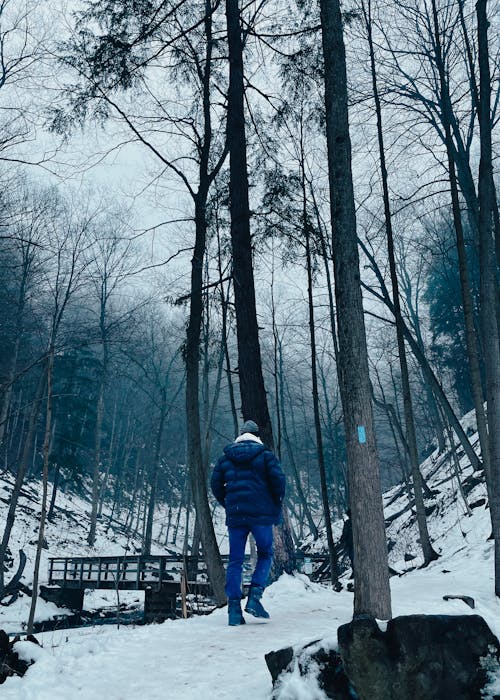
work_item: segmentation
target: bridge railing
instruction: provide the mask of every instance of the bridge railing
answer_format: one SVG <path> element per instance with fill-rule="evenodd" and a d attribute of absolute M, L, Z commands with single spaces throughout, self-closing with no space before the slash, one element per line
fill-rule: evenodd
<path fill-rule="evenodd" d="M 206 581 L 206 566 L 200 557 L 173 555 L 124 555 L 122 556 L 75 557 L 53 557 L 49 559 L 48 583 L 66 588 L 102 588 L 143 589 L 155 584 L 161 584 L 165 582 L 180 582 L 184 569 L 188 572 L 188 579 L 194 583 Z M 324 568 L 326 557 L 322 555 L 305 555 L 298 553 L 297 557 L 300 571 L 311 574 Z M 245 568 L 251 568 L 250 557 L 246 556 Z M 225 555 L 221 558 L 226 562 L 229 556 Z"/>

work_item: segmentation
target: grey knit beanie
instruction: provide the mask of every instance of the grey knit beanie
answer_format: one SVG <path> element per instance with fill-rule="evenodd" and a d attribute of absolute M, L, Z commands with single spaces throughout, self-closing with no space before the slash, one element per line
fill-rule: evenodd
<path fill-rule="evenodd" d="M 245 433 L 250 433 L 255 435 L 258 436 L 260 431 L 258 425 L 252 420 L 246 420 L 242 426 L 240 431 L 240 435 L 244 434 Z"/>

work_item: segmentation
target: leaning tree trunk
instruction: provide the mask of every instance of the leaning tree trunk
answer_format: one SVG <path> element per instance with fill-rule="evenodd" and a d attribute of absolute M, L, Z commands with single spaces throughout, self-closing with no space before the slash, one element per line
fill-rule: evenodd
<path fill-rule="evenodd" d="M 494 228 L 494 200 L 495 194 L 493 178 L 490 101 L 491 97 L 491 81 L 489 63 L 487 6 L 486 0 L 477 0 L 478 50 L 480 81 L 479 117 L 480 133 L 480 157 L 478 186 L 479 200 L 479 236 L 481 321 L 482 325 L 485 369 L 490 467 L 492 485 L 490 506 L 495 547 L 495 594 L 500 597 L 500 354 L 498 320 L 496 304 L 496 292 L 499 279 L 499 273 L 495 251 Z"/>
<path fill-rule="evenodd" d="M 405 339 L 421 369 L 425 379 L 434 393 L 441 406 L 446 417 L 452 426 L 475 472 L 482 469 L 482 464 L 472 446 L 443 389 L 427 359 L 420 343 L 414 337 L 409 327 L 403 320 L 403 331 Z M 370 262 L 370 266 L 375 275 L 380 286 L 380 292 L 374 290 L 367 285 L 365 285 L 375 297 L 384 303 L 394 316 L 394 306 L 386 285 L 384 277 L 381 272 L 374 257 L 365 244 L 359 241 L 364 253 Z"/>
<path fill-rule="evenodd" d="M 383 620 L 391 617 L 391 605 L 385 531 L 380 479 L 380 469 L 375 439 L 359 266 L 348 116 L 346 67 L 341 14 L 339 0 L 320 0 L 325 83 L 326 131 L 327 138 L 330 197 L 339 352 L 338 364 L 339 384 L 343 407 L 353 528 L 355 576 L 355 591 L 354 614 L 368 613 Z"/>
<path fill-rule="evenodd" d="M 238 351 L 238 366 L 243 419 L 252 419 L 258 423 L 263 439 L 269 446 L 273 446 L 272 429 L 263 377 L 257 319 L 252 257 L 244 107 L 244 84 L 241 27 L 238 0 L 226 0 L 226 10 L 229 56 L 229 78 L 227 128 L 227 138 L 230 160 L 230 202 L 233 273 Z M 295 567 L 295 556 L 288 515 L 284 509 L 283 525 L 275 529 L 275 551 L 273 576 L 283 571 L 292 571 Z"/>
<path fill-rule="evenodd" d="M 403 327 L 399 288 L 394 249 L 394 240 L 388 182 L 388 175 L 386 163 L 382 121 L 382 114 L 377 82 L 371 18 L 371 0 L 368 0 L 368 12 L 363 3 L 363 9 L 368 35 L 371 68 L 372 86 L 376 110 L 378 143 L 383 195 L 385 225 L 387 240 L 387 248 L 391 280 L 398 351 L 401 375 L 404 414 L 407 440 L 412 477 L 420 545 L 422 549 L 425 567 L 439 556 L 432 547 L 428 530 L 423 493 L 422 476 L 420 472 L 418 452 L 408 366 Z"/>

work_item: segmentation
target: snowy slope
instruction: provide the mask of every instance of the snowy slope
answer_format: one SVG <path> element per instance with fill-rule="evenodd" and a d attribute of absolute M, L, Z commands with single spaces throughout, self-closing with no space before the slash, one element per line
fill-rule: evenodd
<path fill-rule="evenodd" d="M 300 647 L 318 638 L 328 645 L 336 645 L 336 628 L 352 617 L 352 594 L 346 591 L 335 593 L 327 586 L 312 583 L 302 575 L 284 576 L 266 591 L 264 601 L 271 614 L 269 623 L 248 617 L 245 627 L 228 628 L 225 608 L 207 616 L 138 628 L 97 627 L 40 634 L 44 646 L 24 678 L 9 678 L 2 687 L 2 700 L 61 700 L 105 697 L 109 700 L 136 698 L 171 700 L 267 700 L 271 693 L 271 679 L 264 661 L 264 653 L 289 645 Z M 425 502 L 429 511 L 429 529 L 440 558 L 425 569 L 408 570 L 419 564 L 418 533 L 404 490 L 397 486 L 384 496 L 387 517 L 392 519 L 388 527 L 391 565 L 405 575 L 391 577 L 393 615 L 416 613 L 480 614 L 485 618 L 496 635 L 500 637 L 500 602 L 494 595 L 493 566 L 493 543 L 487 539 L 490 532 L 489 514 L 484 502 L 486 488 L 459 451 L 461 475 L 470 509 L 469 516 L 460 495 L 450 455 L 432 455 L 422 464 L 422 471 L 434 495 Z M 321 700 L 323 696 L 312 679 L 290 675 L 281 688 L 280 700 Z M 474 611 L 461 600 L 443 600 L 444 595 L 468 595 L 475 599 Z M 472 416 L 463 419 L 473 429 Z"/>
<path fill-rule="evenodd" d="M 48 558 L 60 556 L 108 556 L 140 553 L 141 542 L 139 537 L 128 535 L 118 521 L 109 522 L 110 509 L 104 506 L 102 519 L 98 520 L 95 546 L 90 547 L 87 542 L 91 506 L 89 500 L 74 494 L 60 491 L 57 496 L 55 522 L 46 522 L 45 533 L 47 548 L 43 549 L 39 584 L 46 584 L 48 575 Z M 31 587 L 39 524 L 41 484 L 37 479 L 24 484 L 9 545 L 13 558 L 11 569 L 5 576 L 5 582 L 9 581 L 18 564 L 20 548 L 28 555 L 22 582 Z M 152 554 L 172 553 L 182 549 L 185 530 L 185 515 L 180 520 L 177 547 L 171 543 L 166 544 L 164 534 L 168 515 L 165 504 L 158 504 L 155 513 L 153 531 Z M 0 606 L 0 628 L 10 632 L 21 631 L 29 615 L 30 598 L 22 594 L 17 602 L 7 607 Z M 115 592 L 98 591 L 89 592 L 85 594 L 85 609 L 90 610 L 116 604 Z M 8 510 L 8 498 L 12 490 L 13 478 L 3 473 L 0 477 L 0 529 L 2 533 Z M 35 621 L 47 620 L 65 613 L 59 608 L 38 598 Z M 215 524 L 223 552 L 226 543 L 223 513 L 218 511 L 215 517 Z M 138 600 L 138 605 L 143 605 L 143 593 L 131 591 L 121 591 L 121 602 L 132 602 Z M 194 523 L 192 513 L 189 522 L 190 531 Z M 176 522 L 177 512 L 172 513 L 172 521 Z M 126 519 L 123 512 L 122 522 Z"/>

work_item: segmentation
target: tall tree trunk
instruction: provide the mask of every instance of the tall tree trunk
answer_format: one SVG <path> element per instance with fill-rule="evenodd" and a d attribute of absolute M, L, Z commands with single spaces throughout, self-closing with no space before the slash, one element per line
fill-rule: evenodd
<path fill-rule="evenodd" d="M 24 443 L 23 452 L 18 466 L 14 485 L 10 500 L 2 541 L 0 545 L 0 600 L 3 593 L 4 587 L 4 569 L 5 557 L 14 523 L 17 506 L 28 464 L 30 458 L 44 391 L 46 384 L 47 375 L 46 370 L 41 373 L 32 406 Z"/>
<path fill-rule="evenodd" d="M 379 462 L 375 442 L 366 339 L 361 291 L 351 164 L 351 149 L 348 118 L 346 66 L 341 13 L 339 0 L 320 0 L 325 84 L 326 126 L 334 264 L 339 351 L 338 373 L 344 416 L 356 572 L 354 614 L 368 613 L 383 620 L 391 617 L 391 605 L 385 529 L 381 491 Z"/>
<path fill-rule="evenodd" d="M 197 516 L 200 520 L 200 528 L 203 550 L 209 577 L 216 599 L 221 603 L 225 601 L 224 585 L 225 581 L 224 571 L 216 539 L 209 507 L 206 478 L 203 462 L 199 405 L 199 354 L 203 299 L 202 298 L 203 262 L 206 240 L 206 221 L 205 217 L 206 193 L 199 193 L 196 202 L 196 235 L 191 268 L 191 289 L 189 318 L 187 331 L 185 357 L 186 369 L 186 406 L 187 428 L 187 463 L 189 471 L 194 504 Z"/>
<path fill-rule="evenodd" d="M 101 441 L 102 443 L 102 428 L 104 416 L 104 404 L 105 378 L 106 370 L 104 369 L 105 361 L 103 361 L 103 365 L 102 374 L 100 379 L 99 390 L 97 405 L 95 433 L 94 454 L 94 463 L 92 485 L 91 505 L 90 526 L 89 532 L 87 540 L 90 547 L 94 546 L 96 537 L 97 517 L 100 489 Z M 106 349 L 103 353 L 106 354 Z"/>
<path fill-rule="evenodd" d="M 46 417 L 45 432 L 43 450 L 43 467 L 42 490 L 42 497 L 38 536 L 34 568 L 33 579 L 31 603 L 27 627 L 27 633 L 32 635 L 33 629 L 34 618 L 38 594 L 38 586 L 41 557 L 45 536 L 45 529 L 47 510 L 48 485 L 50 441 L 51 437 L 52 405 L 52 379 L 55 349 L 51 346 L 47 360 L 47 384 Z"/>
<path fill-rule="evenodd" d="M 16 313 L 15 338 L 13 351 L 11 355 L 5 385 L 5 389 L 2 395 L 0 413 L 0 447 L 3 443 L 6 429 L 6 424 L 9 413 L 14 382 L 23 332 L 24 322 L 24 313 L 26 301 L 26 290 L 31 264 L 31 257 L 28 243 L 28 250 L 23 253 L 22 273 L 18 297 L 17 298 Z"/>
<path fill-rule="evenodd" d="M 323 509 L 329 554 L 331 582 L 337 591 L 342 588 L 338 580 L 339 573 L 335 546 L 332 529 L 330 507 L 328 497 L 328 487 L 327 483 L 319 405 L 316 341 L 314 310 L 312 264 L 310 242 L 310 228 L 305 209 L 305 192 L 303 192 L 304 199 L 303 224 L 306 248 L 306 259 L 308 287 L 309 327 L 311 360 L 312 394 L 317 453 L 320 477 L 320 481 Z"/>
<path fill-rule="evenodd" d="M 279 404 L 282 412 L 281 423 L 283 430 L 283 438 L 287 449 L 288 461 L 292 468 L 298 497 L 305 517 L 314 540 L 318 540 L 318 530 L 311 513 L 302 485 L 300 475 L 292 448 L 289 436 L 288 429 L 284 396 L 284 379 L 282 349 L 280 343 L 278 348 L 279 362 L 279 367 L 278 371 L 280 398 Z"/>
<path fill-rule="evenodd" d="M 230 201 L 233 272 L 238 352 L 238 366 L 243 416 L 244 420 L 251 419 L 256 421 L 260 427 L 262 437 L 266 443 L 272 445 L 272 431 L 263 377 L 257 318 L 253 269 L 248 186 L 246 139 L 244 107 L 244 85 L 241 30 L 238 0 L 226 0 L 226 9 L 229 55 L 229 79 L 227 132 L 230 160 Z"/>
<path fill-rule="evenodd" d="M 167 388 L 165 385 L 161 390 L 160 414 L 159 418 L 155 443 L 155 450 L 153 460 L 153 467 L 151 471 L 150 482 L 151 489 L 149 498 L 147 518 L 143 548 L 143 553 L 147 555 L 151 555 L 151 549 L 153 529 L 154 511 L 156 503 L 156 498 L 158 475 L 161 457 L 161 445 L 163 437 L 167 408 Z"/>
<path fill-rule="evenodd" d="M 243 420 L 252 419 L 259 425 L 263 439 L 269 446 L 273 446 L 272 429 L 263 377 L 257 318 L 252 257 L 244 106 L 244 84 L 241 27 L 238 0 L 226 0 L 226 11 L 229 57 L 229 79 L 227 125 L 227 138 L 230 160 L 230 198 L 231 232 L 238 353 L 238 367 Z M 283 525 L 275 528 L 275 552 L 273 568 L 274 576 L 283 571 L 292 571 L 295 567 L 294 547 L 288 516 L 284 507 Z"/>
<path fill-rule="evenodd" d="M 496 292 L 499 281 L 499 272 L 495 250 L 494 229 L 494 191 L 492 157 L 491 118 L 491 83 L 489 61 L 487 5 L 486 0 L 477 0 L 478 51 L 480 78 L 479 120 L 480 130 L 480 158 L 478 187 L 479 201 L 480 283 L 481 315 L 485 366 L 489 448 L 491 480 L 492 484 L 490 506 L 495 547 L 495 594 L 500 597 L 500 356 L 498 318 L 496 304 Z"/>
<path fill-rule="evenodd" d="M 465 242 L 460 207 L 459 194 L 453 154 L 453 143 L 451 129 L 451 116 L 453 110 L 450 97 L 444 55 L 439 27 L 438 12 L 435 0 L 432 0 L 435 50 L 439 75 L 442 107 L 442 119 L 447 157 L 453 220 L 455 232 L 458 258 L 467 351 L 471 384 L 471 390 L 475 411 L 482 459 L 486 475 L 487 487 L 490 488 L 489 465 L 488 433 L 484 405 L 479 351 L 475 329 L 472 293 L 467 261 Z"/>
<path fill-rule="evenodd" d="M 439 556 L 432 547 L 428 530 L 423 495 L 423 489 L 422 476 L 420 472 L 418 451 L 408 366 L 404 336 L 402 314 L 394 248 L 394 239 L 388 182 L 388 175 L 385 156 L 381 106 L 378 90 L 371 17 L 371 0 L 368 0 L 368 9 L 362 4 L 368 36 L 371 68 L 372 86 L 376 111 L 378 143 L 383 195 L 385 225 L 394 310 L 399 360 L 400 365 L 406 433 L 412 476 L 420 545 L 422 549 L 425 567 Z"/>
<path fill-rule="evenodd" d="M 115 399 L 113 413 L 111 433 L 107 457 L 106 464 L 106 469 L 102 481 L 98 499 L 98 511 L 97 516 L 99 519 L 102 515 L 102 511 L 106 494 L 110 471 L 112 466 L 114 454 L 115 433 L 116 429 L 116 420 L 117 402 Z M 129 415 L 129 421 L 130 419 L 130 413 Z"/>
<path fill-rule="evenodd" d="M 186 456 L 196 514 L 199 519 L 203 552 L 210 581 L 217 601 L 222 603 L 226 599 L 224 590 L 225 574 L 216 539 L 208 501 L 208 493 L 202 454 L 199 391 L 199 358 L 203 300 L 202 296 L 203 262 L 206 246 L 207 225 L 206 216 L 207 200 L 210 186 L 215 178 L 217 168 L 209 173 L 212 138 L 211 113 L 211 76 L 213 41 L 212 30 L 212 9 L 210 0 L 206 0 L 204 24 L 206 43 L 206 52 L 204 57 L 202 102 L 203 116 L 203 137 L 200 150 L 199 179 L 198 191 L 193 196 L 195 211 L 195 241 L 191 266 L 190 305 L 185 347 L 187 442 Z M 219 169 L 225 157 L 224 154 L 219 161 Z"/>

